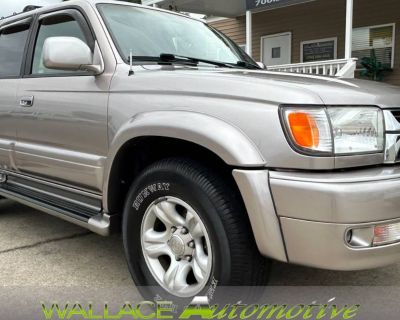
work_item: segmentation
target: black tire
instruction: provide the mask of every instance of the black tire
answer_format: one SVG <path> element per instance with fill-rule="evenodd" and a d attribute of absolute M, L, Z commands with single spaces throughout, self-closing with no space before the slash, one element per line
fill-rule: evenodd
<path fill-rule="evenodd" d="M 214 292 L 216 283 L 218 287 L 264 286 L 267 282 L 269 267 L 269 261 L 262 257 L 257 249 L 248 218 L 240 195 L 229 176 L 224 178 L 216 172 L 192 160 L 177 158 L 172 158 L 159 161 L 146 168 L 134 182 L 128 194 L 124 210 L 123 225 L 123 237 L 126 256 L 130 272 L 139 290 L 146 299 L 155 299 L 155 297 L 171 297 L 169 293 L 160 287 L 152 275 L 148 268 L 142 251 L 140 238 L 142 219 L 149 205 L 157 199 L 168 196 L 182 199 L 195 209 L 203 221 L 209 235 L 213 249 L 213 267 L 209 281 L 202 293 L 206 293 L 212 286 Z M 132 206 L 145 187 L 156 183 L 169 184 L 169 190 L 160 190 L 141 198 L 140 206 Z"/>

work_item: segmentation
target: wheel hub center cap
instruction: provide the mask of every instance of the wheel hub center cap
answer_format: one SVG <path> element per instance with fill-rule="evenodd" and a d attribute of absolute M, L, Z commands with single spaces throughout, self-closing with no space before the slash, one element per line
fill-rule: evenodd
<path fill-rule="evenodd" d="M 184 227 L 181 226 L 174 229 L 170 239 L 169 239 L 167 243 L 170 249 L 177 259 L 192 257 L 194 252 L 194 242 L 192 237 L 189 231 Z"/>
<path fill-rule="evenodd" d="M 169 241 L 169 246 L 174 254 L 177 256 L 182 256 L 185 252 L 185 244 L 183 240 L 180 236 L 176 235 L 173 235 Z"/>

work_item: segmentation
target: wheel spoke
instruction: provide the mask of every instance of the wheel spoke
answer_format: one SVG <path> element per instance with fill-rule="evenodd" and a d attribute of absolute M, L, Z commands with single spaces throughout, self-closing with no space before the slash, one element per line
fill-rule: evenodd
<path fill-rule="evenodd" d="M 144 249 L 147 254 L 150 258 L 157 258 L 164 255 L 171 255 L 170 251 L 167 245 L 165 244 L 157 244 L 153 245 L 149 245 L 144 247 Z"/>
<path fill-rule="evenodd" d="M 154 244 L 156 244 L 167 243 L 167 242 L 169 238 L 169 233 L 166 231 L 162 232 L 158 232 L 153 229 L 149 229 L 151 230 L 146 231 L 144 235 L 144 239 L 143 239 L 145 243 Z"/>
<path fill-rule="evenodd" d="M 171 255 L 170 249 L 168 245 L 167 246 L 168 234 L 167 232 L 157 232 L 152 229 L 147 231 L 144 235 L 144 250 L 148 255 L 149 257 L 153 258 L 157 258 L 163 255 Z"/>
<path fill-rule="evenodd" d="M 184 289 L 188 286 L 187 281 L 186 279 L 191 269 L 191 265 L 188 262 L 184 261 L 174 261 L 173 259 L 170 266 L 164 276 L 164 282 L 167 287 L 171 290 L 175 290 L 179 291 Z"/>
<path fill-rule="evenodd" d="M 194 214 L 192 212 L 188 211 L 186 215 L 186 224 L 189 229 L 190 233 L 193 238 L 199 238 L 203 236 L 203 232 L 202 227 L 198 219 L 196 219 Z"/>
<path fill-rule="evenodd" d="M 189 210 L 186 214 L 185 223 L 186 221 L 186 226 L 189 227 L 190 227 L 193 222 L 195 219 L 195 215 L 190 211 Z"/>
<path fill-rule="evenodd" d="M 163 222 L 165 226 L 169 227 L 174 226 L 180 226 L 184 225 L 185 221 L 183 217 L 176 212 L 175 206 L 176 205 L 166 201 L 164 201 L 159 204 L 155 206 L 154 207 L 154 212 L 158 219 L 159 219 Z"/>
<path fill-rule="evenodd" d="M 203 250 L 199 248 L 196 248 L 196 249 L 193 262 L 193 272 L 195 276 L 196 279 L 199 283 L 203 281 L 205 276 L 207 272 L 208 262 L 208 258 L 205 254 Z"/>

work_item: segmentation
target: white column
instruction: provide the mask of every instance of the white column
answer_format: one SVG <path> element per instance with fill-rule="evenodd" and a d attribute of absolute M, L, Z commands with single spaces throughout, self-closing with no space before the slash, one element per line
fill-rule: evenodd
<path fill-rule="evenodd" d="M 346 0 L 346 23 L 345 52 L 345 59 L 349 59 L 352 58 L 352 43 L 353 23 L 353 0 Z"/>
<path fill-rule="evenodd" d="M 250 11 L 246 11 L 246 53 L 251 56 L 252 56 L 252 12 Z"/>

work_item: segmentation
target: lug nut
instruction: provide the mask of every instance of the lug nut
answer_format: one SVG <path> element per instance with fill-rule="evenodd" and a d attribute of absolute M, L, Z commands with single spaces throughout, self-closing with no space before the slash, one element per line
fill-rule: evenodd
<path fill-rule="evenodd" d="M 189 262 L 193 261 L 192 260 L 192 256 L 186 256 L 185 259 Z"/>
<path fill-rule="evenodd" d="M 190 248 L 194 248 L 195 246 L 195 245 L 194 241 L 190 241 L 188 244 L 188 245 Z"/>
<path fill-rule="evenodd" d="M 172 228 L 171 226 L 171 231 L 172 233 L 176 232 L 177 228 L 173 226 Z"/>
<path fill-rule="evenodd" d="M 184 234 L 188 234 L 188 230 L 186 228 L 182 228 L 181 233 L 181 234 L 186 235 Z"/>

